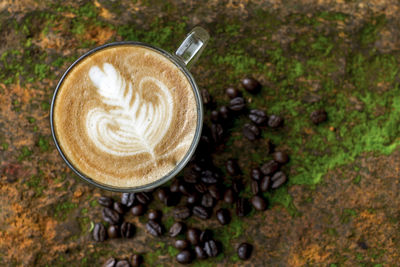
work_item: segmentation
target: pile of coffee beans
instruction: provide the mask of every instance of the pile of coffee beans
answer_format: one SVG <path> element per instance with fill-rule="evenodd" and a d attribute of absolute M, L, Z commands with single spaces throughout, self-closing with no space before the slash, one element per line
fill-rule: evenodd
<path fill-rule="evenodd" d="M 109 258 L 103 265 L 103 267 L 137 267 L 141 265 L 143 261 L 143 257 L 141 255 L 135 254 L 133 254 L 130 260 L 126 259 L 116 260 L 118 259 L 113 258 Z"/>

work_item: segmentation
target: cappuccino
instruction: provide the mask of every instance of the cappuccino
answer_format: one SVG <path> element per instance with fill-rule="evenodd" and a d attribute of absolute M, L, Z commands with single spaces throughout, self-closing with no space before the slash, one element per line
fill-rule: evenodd
<path fill-rule="evenodd" d="M 103 48 L 83 58 L 68 71 L 58 89 L 53 108 L 53 122 L 55 135 L 61 150 L 70 163 L 82 174 L 101 184 L 117 187 L 133 187 L 145 185 L 157 181 L 172 171 L 188 152 L 194 139 L 198 118 L 195 93 L 190 80 L 178 66 L 160 52 L 140 45 L 126 44 Z"/>

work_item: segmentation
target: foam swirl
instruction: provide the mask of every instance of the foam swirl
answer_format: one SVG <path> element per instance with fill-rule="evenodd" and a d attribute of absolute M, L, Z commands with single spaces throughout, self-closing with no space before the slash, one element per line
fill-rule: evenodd
<path fill-rule="evenodd" d="M 107 153 L 119 156 L 130 156 L 142 153 L 148 153 L 155 159 L 154 149 L 164 136 L 168 130 L 171 124 L 173 111 L 173 98 L 167 86 L 162 82 L 150 76 L 141 77 L 138 88 L 134 89 L 131 82 L 125 80 L 123 76 L 116 70 L 112 64 L 104 63 L 102 70 L 97 66 L 90 67 L 89 76 L 104 104 L 112 106 L 112 109 L 106 110 L 100 107 L 95 107 L 88 112 L 86 118 L 86 127 L 88 135 L 98 148 Z M 143 98 L 143 93 L 148 83 L 152 83 L 156 85 L 157 91 L 153 92 L 154 98 L 151 102 Z"/>

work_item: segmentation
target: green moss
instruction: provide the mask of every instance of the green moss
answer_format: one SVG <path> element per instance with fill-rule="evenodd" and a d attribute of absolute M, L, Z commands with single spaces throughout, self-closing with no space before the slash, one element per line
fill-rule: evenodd
<path fill-rule="evenodd" d="M 97 200 L 91 200 L 90 202 L 90 206 L 93 207 L 95 207 L 99 205 Z"/>
<path fill-rule="evenodd" d="M 359 184 L 361 180 L 361 175 L 358 175 L 352 180 L 353 184 Z"/>
<path fill-rule="evenodd" d="M 45 152 L 49 150 L 49 142 L 47 138 L 43 136 L 40 136 L 37 144 L 41 152 Z"/>
<path fill-rule="evenodd" d="M 20 163 L 21 162 L 29 158 L 33 153 L 34 152 L 27 147 L 28 146 L 23 146 L 20 151 L 20 153 L 17 159 Z"/>
<path fill-rule="evenodd" d="M 1 146 L 3 150 L 7 150 L 9 148 L 9 144 L 6 142 L 2 142 Z"/>
<path fill-rule="evenodd" d="M 341 224 L 342 223 L 346 223 L 350 222 L 351 219 L 357 216 L 357 212 L 355 210 L 351 209 L 350 209 L 345 208 L 342 213 L 340 217 Z"/>
<path fill-rule="evenodd" d="M 43 195 L 43 192 L 46 187 L 47 186 L 43 185 L 43 174 L 40 170 L 38 175 L 33 175 L 24 183 L 29 187 L 27 188 L 33 189 L 35 193 L 35 197 L 39 197 Z"/>
<path fill-rule="evenodd" d="M 386 23 L 386 19 L 385 15 L 381 15 L 377 17 L 370 20 L 372 21 L 367 23 L 361 28 L 360 33 L 360 43 L 363 45 L 367 45 L 374 42 L 377 39 L 379 31 L 384 27 Z"/>
<path fill-rule="evenodd" d="M 168 253 L 171 257 L 175 257 L 179 252 L 179 250 L 174 247 L 169 245 L 167 248 Z"/>
<path fill-rule="evenodd" d="M 74 203 L 67 201 L 63 201 L 65 202 L 58 203 L 54 208 L 54 217 L 61 221 L 65 220 L 70 212 L 78 206 L 76 203 Z"/>

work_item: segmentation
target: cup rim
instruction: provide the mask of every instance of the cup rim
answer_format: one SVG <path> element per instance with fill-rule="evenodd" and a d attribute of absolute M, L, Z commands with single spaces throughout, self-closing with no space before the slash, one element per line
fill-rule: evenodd
<path fill-rule="evenodd" d="M 140 192 L 152 189 L 161 185 L 172 179 L 174 177 L 185 167 L 192 157 L 200 140 L 203 124 L 204 109 L 199 89 L 192 75 L 189 71 L 186 66 L 179 58 L 168 52 L 162 49 L 146 43 L 134 41 L 122 41 L 109 43 L 93 48 L 82 55 L 69 66 L 60 79 L 53 94 L 50 110 L 50 126 L 53 140 L 58 151 L 64 161 L 70 169 L 82 179 L 88 183 L 104 190 L 126 193 L 133 192 Z M 159 179 L 151 183 L 143 185 L 131 187 L 118 187 L 101 183 L 87 176 L 78 170 L 69 160 L 62 150 L 55 133 L 55 129 L 53 117 L 55 101 L 60 87 L 66 77 L 69 73 L 77 64 L 90 55 L 100 50 L 111 47 L 121 45 L 128 45 L 141 46 L 155 51 L 166 57 L 179 68 L 188 79 L 192 87 L 195 97 L 197 113 L 197 123 L 194 137 L 190 146 L 187 152 L 180 162 L 176 165 L 174 169 Z"/>

